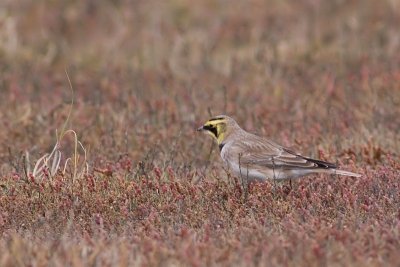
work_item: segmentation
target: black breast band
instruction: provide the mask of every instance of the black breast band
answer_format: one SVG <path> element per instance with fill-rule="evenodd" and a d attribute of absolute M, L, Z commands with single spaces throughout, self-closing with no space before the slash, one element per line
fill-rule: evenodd
<path fill-rule="evenodd" d="M 220 143 L 222 144 L 219 144 L 219 146 L 220 152 L 222 150 L 225 144 L 224 143 Z"/>

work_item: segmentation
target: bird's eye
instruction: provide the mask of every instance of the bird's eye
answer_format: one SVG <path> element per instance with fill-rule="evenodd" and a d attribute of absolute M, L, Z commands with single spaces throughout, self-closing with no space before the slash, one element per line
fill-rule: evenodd
<path fill-rule="evenodd" d="M 204 130 L 206 130 L 210 132 L 217 138 L 218 138 L 218 132 L 217 128 L 213 125 L 206 125 L 202 128 L 204 128 Z"/>

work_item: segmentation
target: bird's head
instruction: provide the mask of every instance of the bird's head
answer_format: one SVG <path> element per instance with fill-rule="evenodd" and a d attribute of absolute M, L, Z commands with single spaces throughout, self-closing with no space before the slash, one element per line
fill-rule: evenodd
<path fill-rule="evenodd" d="M 207 121 L 204 125 L 197 129 L 199 131 L 205 132 L 215 138 L 217 142 L 219 145 L 223 143 L 230 134 L 235 127 L 238 127 L 237 123 L 231 118 L 225 115 L 220 115 L 212 118 Z"/>

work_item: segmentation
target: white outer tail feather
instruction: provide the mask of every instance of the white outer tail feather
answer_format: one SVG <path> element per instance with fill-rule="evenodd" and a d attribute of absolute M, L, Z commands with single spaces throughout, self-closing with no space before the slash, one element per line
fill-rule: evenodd
<path fill-rule="evenodd" d="M 361 175 L 359 174 L 347 171 L 335 169 L 331 169 L 330 172 L 332 174 L 341 175 L 355 177 L 361 177 Z"/>

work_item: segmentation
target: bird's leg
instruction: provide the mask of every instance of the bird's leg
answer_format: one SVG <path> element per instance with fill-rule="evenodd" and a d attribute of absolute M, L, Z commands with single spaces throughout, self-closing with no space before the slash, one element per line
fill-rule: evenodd
<path fill-rule="evenodd" d="M 274 189 L 276 192 L 276 180 L 275 169 L 275 165 L 274 158 L 272 155 L 271 160 L 272 158 L 273 171 L 273 175 Z"/>
<path fill-rule="evenodd" d="M 242 174 L 241 163 L 241 158 L 242 154 L 240 152 L 239 154 L 239 159 L 238 157 L 239 165 L 239 172 L 241 180 L 242 186 L 242 188 L 244 195 L 245 200 L 247 200 L 248 190 L 248 173 L 249 171 L 247 167 L 247 175 L 245 179 Z"/>
<path fill-rule="evenodd" d="M 244 198 L 245 196 L 245 200 L 246 202 L 248 198 L 249 186 L 249 176 L 248 178 L 249 172 L 249 168 L 247 165 L 247 170 L 246 181 L 244 187 L 245 187 L 244 190 L 245 190 L 244 193 L 245 193 Z"/>

